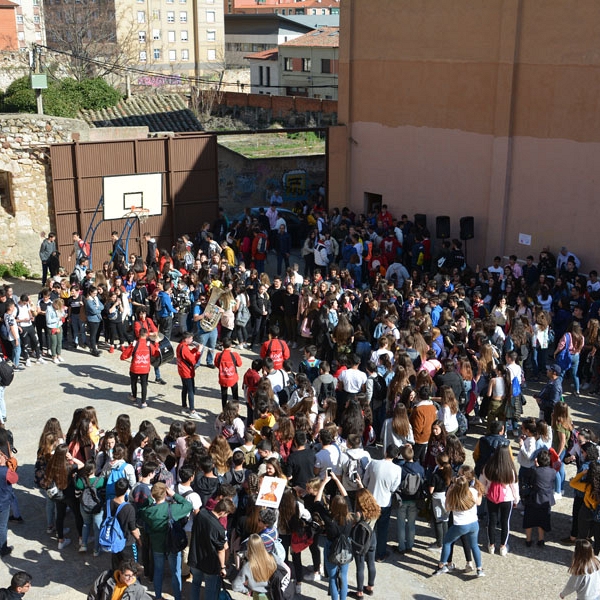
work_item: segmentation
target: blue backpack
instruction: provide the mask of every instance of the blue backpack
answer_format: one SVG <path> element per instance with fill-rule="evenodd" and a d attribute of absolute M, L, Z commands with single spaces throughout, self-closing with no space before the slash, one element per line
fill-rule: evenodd
<path fill-rule="evenodd" d="M 570 334 L 566 333 L 565 336 L 565 345 L 564 347 L 557 356 L 554 362 L 561 367 L 563 376 L 566 372 L 571 366 L 572 360 L 569 351 L 571 340 Z"/>
<path fill-rule="evenodd" d="M 120 553 L 125 547 L 126 543 L 126 539 L 117 517 L 120 511 L 127 503 L 123 501 L 116 510 L 114 515 L 111 515 L 110 502 L 108 499 L 106 507 L 106 517 L 103 522 L 99 534 L 99 545 L 102 551 L 113 553 Z"/>

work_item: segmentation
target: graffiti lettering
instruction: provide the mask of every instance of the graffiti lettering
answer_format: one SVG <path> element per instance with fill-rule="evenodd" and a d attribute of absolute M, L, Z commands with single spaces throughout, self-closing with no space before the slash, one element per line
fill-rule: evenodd
<path fill-rule="evenodd" d="M 182 80 L 180 75 L 174 75 L 172 76 L 145 76 L 138 78 L 138 85 L 141 85 L 155 87 L 159 87 L 165 85 L 182 85 Z"/>
<path fill-rule="evenodd" d="M 306 196 L 307 188 L 307 175 L 305 170 L 296 170 L 295 171 L 291 171 L 284 174 L 283 179 L 284 191 L 286 196 L 296 198 L 302 198 Z"/>

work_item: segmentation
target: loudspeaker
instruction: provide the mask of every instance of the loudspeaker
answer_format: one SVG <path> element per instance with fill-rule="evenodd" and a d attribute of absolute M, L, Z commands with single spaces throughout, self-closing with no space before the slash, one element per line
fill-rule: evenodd
<path fill-rule="evenodd" d="M 423 229 L 427 228 L 427 215 L 423 214 L 415 214 L 414 217 L 414 223 L 416 228 L 419 229 Z"/>
<path fill-rule="evenodd" d="M 460 220 L 460 240 L 469 240 L 474 238 L 474 217 L 470 216 L 466 217 L 462 217 Z"/>
<path fill-rule="evenodd" d="M 446 239 L 450 238 L 450 216 L 437 216 L 436 219 L 436 237 L 439 239 Z"/>

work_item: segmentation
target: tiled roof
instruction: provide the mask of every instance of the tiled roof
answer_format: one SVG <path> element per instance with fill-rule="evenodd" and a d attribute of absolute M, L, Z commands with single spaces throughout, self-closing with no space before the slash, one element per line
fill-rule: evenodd
<path fill-rule="evenodd" d="M 15 8 L 19 5 L 18 4 L 9 0 L 0 0 L 0 8 Z"/>
<path fill-rule="evenodd" d="M 271 60 L 276 61 L 278 57 L 278 51 L 275 47 L 275 49 L 271 49 L 258 52 L 252 54 L 246 55 L 242 58 L 248 59 L 265 60 Z"/>
<path fill-rule="evenodd" d="M 283 46 L 310 47 L 318 46 L 321 47 L 339 47 L 339 27 L 322 27 L 317 30 L 298 37 L 279 45 Z"/>
<path fill-rule="evenodd" d="M 122 101 L 114 107 L 95 111 L 91 110 L 80 111 L 81 116 L 90 126 L 97 127 L 147 126 L 150 132 L 174 132 L 199 131 L 203 129 L 201 124 L 189 108 L 186 100 L 182 95 L 174 94 L 166 95 L 138 95 Z"/>

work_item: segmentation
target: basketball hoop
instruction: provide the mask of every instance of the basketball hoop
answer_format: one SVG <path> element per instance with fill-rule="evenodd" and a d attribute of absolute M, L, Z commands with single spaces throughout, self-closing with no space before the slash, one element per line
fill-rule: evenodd
<path fill-rule="evenodd" d="M 133 218 L 137 219 L 140 223 L 144 223 L 148 219 L 149 215 L 149 209 L 135 206 L 131 206 L 130 211 L 124 214 L 122 218 Z"/>

